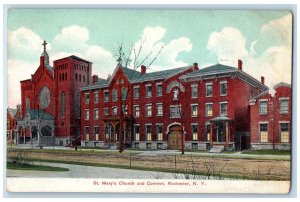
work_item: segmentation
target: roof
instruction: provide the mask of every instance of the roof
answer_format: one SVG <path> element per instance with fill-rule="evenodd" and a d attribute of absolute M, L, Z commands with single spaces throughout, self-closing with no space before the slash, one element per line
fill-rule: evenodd
<path fill-rule="evenodd" d="M 192 67 L 190 66 L 185 66 L 187 67 L 183 67 L 166 70 L 158 71 L 142 74 L 138 71 L 129 68 L 123 67 L 121 67 L 123 71 L 127 77 L 129 81 L 134 83 L 139 82 L 154 80 L 161 79 L 165 79 L 177 74 L 190 68 Z"/>
<path fill-rule="evenodd" d="M 200 75 L 209 74 L 222 72 L 233 71 L 237 71 L 237 68 L 233 67 L 220 64 L 216 64 L 216 65 L 211 66 L 201 69 L 198 70 L 194 72 L 192 72 L 186 75 L 188 77 L 189 75 L 193 75 L 198 74 L 196 75 L 202 74 Z"/>
<path fill-rule="evenodd" d="M 89 63 L 93 63 L 91 62 L 86 60 L 74 55 L 73 55 L 63 58 L 55 60 L 56 61 L 63 60 L 68 58 L 72 58 L 78 60 Z"/>
<path fill-rule="evenodd" d="M 15 116 L 17 112 L 17 109 L 9 108 L 8 106 L 8 109 L 7 109 L 11 116 Z"/>
<path fill-rule="evenodd" d="M 216 117 L 209 120 L 213 122 L 222 121 L 229 121 L 233 120 L 231 119 L 226 116 L 218 116 L 220 117 Z"/>
<path fill-rule="evenodd" d="M 262 92 L 255 96 L 249 99 L 251 100 L 248 101 L 252 102 L 255 102 L 257 98 L 258 98 L 269 93 L 269 90 L 266 90 Z"/>
<path fill-rule="evenodd" d="M 282 86 L 291 88 L 291 84 L 285 83 L 286 82 L 281 82 L 279 83 L 274 86 L 274 90 L 280 87 L 282 87 Z"/>
<path fill-rule="evenodd" d="M 44 110 L 28 110 L 29 115 L 32 120 L 40 118 L 44 120 L 54 120 L 54 117 L 48 113 L 43 111 Z"/>

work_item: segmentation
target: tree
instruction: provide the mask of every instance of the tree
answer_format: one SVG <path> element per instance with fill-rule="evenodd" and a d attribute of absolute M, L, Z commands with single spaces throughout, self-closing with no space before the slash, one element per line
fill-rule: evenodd
<path fill-rule="evenodd" d="M 135 45 L 131 44 L 130 49 L 129 47 L 127 54 L 124 50 L 123 44 L 120 44 L 118 48 L 118 52 L 116 56 L 118 57 L 117 62 L 118 60 L 118 65 L 134 70 L 130 76 L 129 76 L 128 80 L 132 80 L 134 71 L 138 71 L 137 70 L 140 66 L 145 64 L 147 61 L 148 63 L 145 67 L 146 69 L 150 69 L 149 68 L 157 58 L 161 52 L 163 48 L 163 45 L 155 54 L 153 50 L 147 53 L 145 57 L 142 56 L 143 50 L 145 43 L 146 39 L 144 39 L 139 42 L 141 43 Z M 124 134 L 126 130 L 126 125 L 125 123 L 125 128 L 123 123 L 126 113 L 125 115 L 126 106 L 128 106 L 129 102 L 128 96 L 131 92 L 133 88 L 132 89 L 132 85 L 128 82 L 127 86 L 123 84 L 119 85 L 119 92 L 118 97 L 120 109 L 120 128 L 119 149 L 119 153 L 123 152 L 124 148 Z M 140 74 L 135 80 L 136 83 L 140 78 L 142 74 Z M 125 90 L 126 88 L 126 92 L 122 92 Z"/>

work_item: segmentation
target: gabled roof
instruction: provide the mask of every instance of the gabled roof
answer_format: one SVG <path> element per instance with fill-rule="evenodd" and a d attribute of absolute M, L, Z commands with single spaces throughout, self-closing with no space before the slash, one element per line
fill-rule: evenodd
<path fill-rule="evenodd" d="M 42 110 L 28 110 L 27 112 L 29 115 L 31 120 L 34 120 L 39 118 L 43 120 L 54 120 L 54 117 L 50 114 L 46 112 L 45 112 Z"/>
<path fill-rule="evenodd" d="M 17 109 L 9 108 L 8 106 L 7 111 L 9 112 L 12 117 L 16 115 L 17 111 Z"/>

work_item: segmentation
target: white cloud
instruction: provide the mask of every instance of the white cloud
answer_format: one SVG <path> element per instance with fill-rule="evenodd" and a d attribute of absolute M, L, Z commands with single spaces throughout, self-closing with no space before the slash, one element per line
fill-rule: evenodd
<path fill-rule="evenodd" d="M 231 27 L 225 27 L 219 32 L 213 32 L 209 37 L 207 48 L 210 51 L 214 53 L 218 56 L 218 61 L 224 64 L 226 64 L 230 65 L 235 64 L 237 59 L 241 59 L 245 57 L 249 54 L 247 49 L 245 48 L 246 40 L 245 38 L 239 30 L 235 28 Z"/>
<path fill-rule="evenodd" d="M 161 49 L 161 53 L 158 56 L 156 60 L 151 67 L 151 68 L 156 70 L 167 69 L 189 65 L 185 62 L 177 59 L 178 55 L 183 52 L 188 52 L 192 50 L 192 45 L 189 38 L 184 37 L 180 37 L 172 40 L 168 43 L 164 43 L 161 41 L 165 35 L 167 30 L 162 27 L 157 26 L 155 27 L 145 27 L 141 36 L 141 38 L 138 42 L 134 44 L 135 50 L 139 50 L 139 48 L 143 43 L 142 51 L 139 57 L 139 61 L 142 61 L 152 51 L 151 57 L 145 61 L 144 65 L 148 65 L 155 56 Z"/>
<path fill-rule="evenodd" d="M 18 30 L 8 32 L 8 57 L 11 58 L 17 58 L 28 61 L 34 59 L 38 54 L 39 56 L 42 52 L 42 47 L 43 39 L 38 35 L 31 30 L 27 28 L 23 27 L 21 27 L 17 29 Z M 51 50 L 51 44 L 48 44 L 47 47 L 48 50 Z"/>
<path fill-rule="evenodd" d="M 37 60 L 37 62 L 32 63 L 23 61 L 23 60 L 8 59 L 7 66 L 8 64 L 7 73 L 7 100 L 8 106 L 15 108 L 17 104 L 21 104 L 21 98 L 20 81 L 23 80 L 30 79 L 32 74 L 35 72 L 39 64 L 39 60 Z"/>
<path fill-rule="evenodd" d="M 221 32 L 214 32 L 210 35 L 207 47 L 209 51 L 217 56 L 219 63 L 225 64 L 233 66 L 237 66 L 237 59 L 243 59 L 243 70 L 254 77 L 259 80 L 261 76 L 265 76 L 265 82 L 271 89 L 276 83 L 283 82 L 291 83 L 291 44 L 288 42 L 291 41 L 291 35 L 289 35 L 291 28 L 290 16 L 286 16 L 280 19 L 272 21 L 261 28 L 261 39 L 253 41 L 251 44 L 250 50 L 248 51 L 245 44 L 246 43 L 246 39 L 237 28 L 226 27 L 221 30 Z M 263 51 L 263 53 L 258 55 L 255 49 L 258 43 L 263 43 L 264 37 L 270 37 L 270 34 L 280 30 L 280 24 L 285 24 L 284 28 L 281 31 L 281 38 L 286 41 L 280 46 L 272 46 Z"/>
<path fill-rule="evenodd" d="M 287 46 L 291 46 L 292 38 L 292 15 L 291 13 L 281 18 L 273 20 L 266 24 L 261 28 L 261 33 L 263 37 L 271 37 L 278 42 L 280 42 L 282 46 L 283 45 Z"/>

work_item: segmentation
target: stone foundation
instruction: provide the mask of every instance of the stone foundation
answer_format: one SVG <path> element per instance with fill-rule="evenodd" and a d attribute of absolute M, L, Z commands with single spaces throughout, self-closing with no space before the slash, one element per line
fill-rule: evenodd
<path fill-rule="evenodd" d="M 272 150 L 273 148 L 273 144 L 271 143 L 252 143 L 251 146 L 251 150 Z M 275 143 L 274 148 L 277 150 L 290 150 L 291 146 L 290 148 L 290 143 Z"/>
<path fill-rule="evenodd" d="M 81 146 L 86 147 L 93 147 L 106 148 L 105 143 L 102 141 L 88 141 L 84 140 L 82 141 L 81 142 Z"/>
<path fill-rule="evenodd" d="M 190 141 L 186 141 L 185 144 L 185 149 L 188 150 L 207 150 L 208 148 L 208 144 L 210 143 L 204 142 Z"/>
<path fill-rule="evenodd" d="M 136 141 L 132 142 L 132 148 L 144 149 L 147 150 L 147 149 L 150 150 L 155 150 L 159 149 L 166 150 L 167 148 L 167 142 L 165 141 L 150 141 L 152 142 L 144 141 Z"/>
<path fill-rule="evenodd" d="M 70 137 L 64 137 L 58 138 L 60 137 L 55 137 L 54 144 L 56 146 L 67 146 L 70 142 Z"/>

